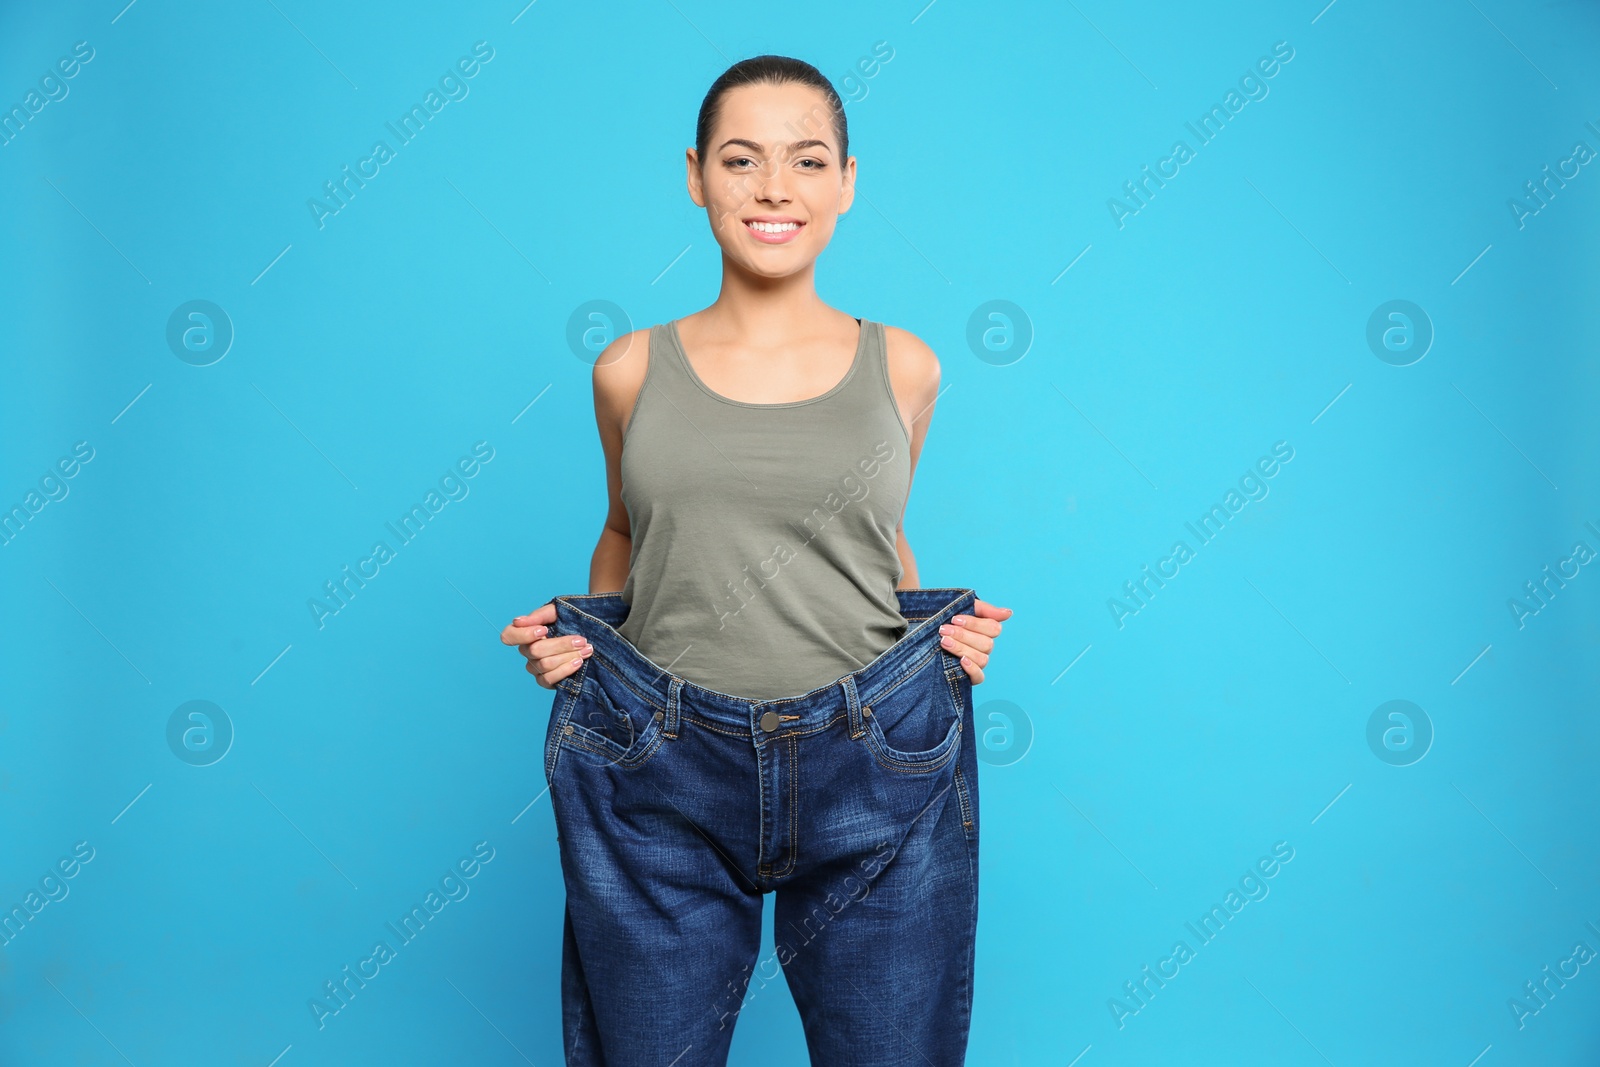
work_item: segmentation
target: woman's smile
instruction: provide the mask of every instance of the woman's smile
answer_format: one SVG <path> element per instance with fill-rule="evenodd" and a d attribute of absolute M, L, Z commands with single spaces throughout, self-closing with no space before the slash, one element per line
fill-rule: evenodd
<path fill-rule="evenodd" d="M 805 224 L 788 216 L 760 215 L 742 220 L 749 233 L 758 241 L 769 244 L 783 244 L 795 239 Z"/>

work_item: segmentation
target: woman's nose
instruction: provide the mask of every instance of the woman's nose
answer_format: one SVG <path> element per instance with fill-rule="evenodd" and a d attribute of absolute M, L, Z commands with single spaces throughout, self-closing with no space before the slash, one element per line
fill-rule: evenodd
<path fill-rule="evenodd" d="M 756 196 L 764 201 L 776 203 L 786 202 L 789 198 L 787 192 L 787 175 L 781 164 L 769 163 L 762 168 L 757 181 Z"/>

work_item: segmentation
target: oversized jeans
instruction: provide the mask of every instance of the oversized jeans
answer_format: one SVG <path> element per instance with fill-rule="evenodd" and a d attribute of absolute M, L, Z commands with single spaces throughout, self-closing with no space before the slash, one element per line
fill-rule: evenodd
<path fill-rule="evenodd" d="M 742 699 L 692 684 L 651 662 L 615 630 L 629 610 L 618 594 L 557 596 L 551 636 L 582 634 L 595 648 L 582 667 L 557 685 L 544 749 L 566 893 L 561 982 L 566 1064 L 615 1067 L 712 1067 L 726 1064 L 734 1025 L 746 997 L 770 996 L 780 967 L 803 1021 L 811 1063 L 828 1067 L 956 1067 L 964 1062 L 971 1013 L 978 876 L 978 780 L 970 681 L 956 655 L 940 646 L 939 625 L 974 608 L 973 589 L 896 590 L 908 631 L 868 665 L 803 695 L 767 700 Z M 775 892 L 775 962 L 759 959 L 764 894 Z"/>

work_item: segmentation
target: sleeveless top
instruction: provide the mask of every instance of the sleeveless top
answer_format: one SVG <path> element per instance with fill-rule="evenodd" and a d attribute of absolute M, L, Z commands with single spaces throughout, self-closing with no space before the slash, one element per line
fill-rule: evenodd
<path fill-rule="evenodd" d="M 818 397 L 786 403 L 750 404 L 716 394 L 700 380 L 684 352 L 675 321 L 650 328 L 646 375 L 623 435 L 621 495 L 630 519 L 632 542 L 629 571 L 622 597 L 630 611 L 617 630 L 657 666 L 705 688 L 754 701 L 800 695 L 863 667 L 902 637 L 906 628 L 895 591 L 904 572 L 897 551 L 897 533 L 910 486 L 910 436 L 891 391 L 883 324 L 862 319 L 854 361 L 841 381 Z"/>

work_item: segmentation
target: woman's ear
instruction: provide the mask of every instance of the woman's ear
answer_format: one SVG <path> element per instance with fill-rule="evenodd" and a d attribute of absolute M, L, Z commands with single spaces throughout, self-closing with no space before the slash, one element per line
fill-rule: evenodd
<path fill-rule="evenodd" d="M 706 204 L 704 195 L 702 177 L 696 150 L 689 147 L 686 151 L 686 179 L 688 191 L 692 202 L 698 207 L 704 208 Z"/>
<path fill-rule="evenodd" d="M 842 190 L 838 214 L 842 215 L 848 212 L 853 203 L 856 172 L 856 156 L 849 156 L 842 171 Z"/>

